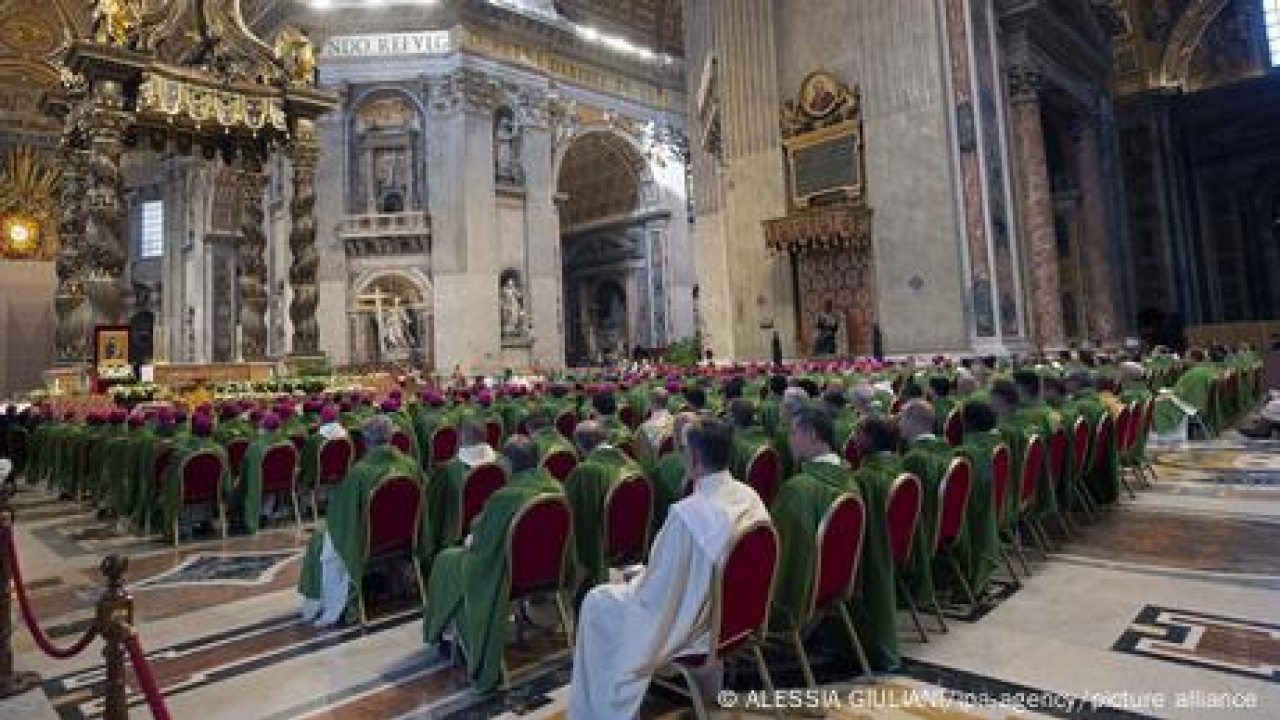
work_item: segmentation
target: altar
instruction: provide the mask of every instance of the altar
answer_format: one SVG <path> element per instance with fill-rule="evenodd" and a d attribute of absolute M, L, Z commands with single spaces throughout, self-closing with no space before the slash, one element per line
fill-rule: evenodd
<path fill-rule="evenodd" d="M 275 363 L 263 361 L 255 362 L 223 363 L 163 363 L 154 365 L 153 380 L 157 384 L 179 390 L 201 387 L 210 387 L 218 383 L 233 382 L 248 382 L 271 379 L 275 372 Z"/>

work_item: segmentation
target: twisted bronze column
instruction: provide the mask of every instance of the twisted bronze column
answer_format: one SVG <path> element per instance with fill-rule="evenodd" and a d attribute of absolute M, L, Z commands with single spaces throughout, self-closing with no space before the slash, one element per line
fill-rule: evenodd
<path fill-rule="evenodd" d="M 123 109 L 122 85 L 112 80 L 100 80 L 93 86 L 82 120 L 88 147 L 87 169 L 88 183 L 86 195 L 88 210 L 87 239 L 86 247 L 88 266 L 85 270 L 84 289 L 88 302 L 91 324 L 110 324 L 120 322 L 122 309 L 122 293 L 121 282 L 129 252 L 122 230 L 124 217 L 123 213 L 121 163 L 124 135 L 130 117 Z"/>
<path fill-rule="evenodd" d="M 84 146 L 82 133 L 72 127 L 64 136 L 60 154 L 63 167 L 60 190 L 59 248 L 55 267 L 58 282 L 54 302 L 56 320 L 55 331 L 55 358 L 58 365 L 75 365 L 88 362 L 91 356 L 90 337 L 92 320 L 86 302 L 84 285 L 86 256 L 85 249 L 86 236 L 85 197 L 87 188 L 88 152 Z"/>
<path fill-rule="evenodd" d="M 265 214 L 263 197 L 265 179 L 260 160 L 248 151 L 240 159 L 236 177 L 240 196 L 241 222 L 241 239 L 238 256 L 240 270 L 239 281 L 240 298 L 239 313 L 241 333 L 241 355 L 243 360 L 251 361 L 265 359 L 268 333 L 265 317 L 267 305 L 267 280 L 266 257 L 267 241 L 263 226 Z"/>
<path fill-rule="evenodd" d="M 316 356 L 320 354 L 318 325 L 315 318 L 318 302 L 317 273 L 319 260 L 315 245 L 315 168 L 319 153 L 313 121 L 305 119 L 298 119 L 289 152 L 293 170 L 291 213 L 292 227 L 290 242 L 292 262 L 289 274 L 292 297 L 289 313 L 293 328 L 292 356 Z"/>

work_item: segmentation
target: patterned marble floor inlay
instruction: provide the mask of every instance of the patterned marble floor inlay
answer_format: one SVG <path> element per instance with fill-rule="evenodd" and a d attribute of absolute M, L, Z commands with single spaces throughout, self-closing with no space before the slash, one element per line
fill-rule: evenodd
<path fill-rule="evenodd" d="M 1181 610 L 1148 605 L 1144 607 L 1113 647 L 1116 651 L 1149 657 L 1185 665 L 1202 667 L 1273 682 L 1280 682 L 1280 626 L 1246 619 L 1232 618 L 1195 611 Z"/>
<path fill-rule="evenodd" d="M 246 586 L 256 586 L 271 582 L 279 571 L 292 559 L 300 554 L 296 551 L 284 551 L 209 553 L 199 553 L 188 557 L 181 563 L 172 569 L 133 584 L 133 588 L 185 585 L 211 585 L 224 584 Z"/>

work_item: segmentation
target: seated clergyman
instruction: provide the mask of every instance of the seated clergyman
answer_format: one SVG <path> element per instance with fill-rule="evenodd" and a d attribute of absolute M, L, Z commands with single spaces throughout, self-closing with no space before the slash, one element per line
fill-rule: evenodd
<path fill-rule="evenodd" d="M 480 514 L 473 523 L 468 545 L 445 549 L 437 555 L 432 565 L 424 614 L 424 640 L 428 643 L 440 643 L 451 624 L 456 629 L 455 638 L 466 657 L 469 674 L 477 691 L 485 692 L 497 686 L 501 677 L 502 652 L 508 635 L 509 618 L 506 575 L 509 562 L 507 540 L 511 523 L 521 510 L 539 496 L 562 493 L 561 485 L 538 465 L 536 445 L 528 437 L 516 436 L 504 446 L 503 453 L 513 473 L 507 484 L 490 496 Z"/>
<path fill-rule="evenodd" d="M 696 479 L 693 495 L 674 504 L 655 542 L 647 569 L 628 583 L 600 585 L 589 592 L 582 605 L 573 665 L 569 716 L 571 720 L 628 720 L 635 716 L 648 687 L 652 671 L 678 655 L 706 651 L 709 642 L 710 618 L 706 610 L 715 568 L 724 562 L 733 538 L 753 524 L 770 517 L 754 490 L 733 478 L 728 469 L 732 452 L 732 429 L 727 425 L 711 419 L 698 419 L 685 431 L 686 455 L 690 476 Z M 708 686 L 717 684 L 715 676 L 706 678 Z"/>
<path fill-rule="evenodd" d="M 363 429 L 368 454 L 351 468 L 331 495 L 324 525 L 312 537 L 304 557 L 298 589 L 303 596 L 302 618 L 323 627 L 338 622 L 356 596 L 357 585 L 363 573 L 364 545 L 368 533 L 367 510 L 371 492 L 386 477 L 405 477 L 421 482 L 418 464 L 389 443 L 395 427 L 389 418 L 378 416 L 368 421 Z"/>

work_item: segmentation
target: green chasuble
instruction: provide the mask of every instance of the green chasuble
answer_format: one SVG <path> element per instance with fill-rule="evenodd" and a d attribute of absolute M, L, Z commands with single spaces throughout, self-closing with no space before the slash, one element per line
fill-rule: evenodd
<path fill-rule="evenodd" d="M 460 544 L 463 540 L 465 530 L 461 526 L 462 519 L 460 515 L 464 484 L 473 467 L 456 457 L 447 463 L 434 469 L 430 474 L 430 480 L 427 485 L 427 511 L 424 517 L 423 534 L 425 567 L 429 567 L 430 560 L 441 550 Z"/>
<path fill-rule="evenodd" d="M 687 482 L 687 473 L 686 464 L 682 453 L 672 452 L 661 457 L 652 473 L 654 500 L 652 522 L 650 528 L 650 539 L 655 538 L 658 532 L 664 525 L 670 506 L 685 497 Z"/>
<path fill-rule="evenodd" d="M 573 513 L 576 568 L 575 579 L 580 582 L 580 588 L 583 592 L 608 579 L 608 559 L 604 527 L 605 502 L 609 493 L 616 484 L 627 477 L 643 474 L 639 466 L 618 449 L 610 446 L 601 446 L 589 454 L 570 474 L 564 482 L 564 490 Z"/>
<path fill-rule="evenodd" d="M 97 464 L 94 468 L 97 478 L 94 484 L 93 502 L 100 507 L 114 508 L 119 492 L 118 486 L 122 483 L 125 470 L 123 466 L 131 432 L 124 424 L 113 426 L 97 457 Z"/>
<path fill-rule="evenodd" d="M 1213 363 L 1203 362 L 1192 366 L 1179 378 L 1173 389 L 1175 394 L 1182 400 L 1194 406 L 1216 431 L 1220 431 L 1223 418 L 1220 407 L 1212 407 L 1210 402 L 1211 388 L 1217 380 L 1219 372 Z"/>
<path fill-rule="evenodd" d="M 850 607 L 873 669 L 884 671 L 898 668 L 901 664 L 898 641 L 895 575 L 887 529 L 887 501 L 892 483 L 902 471 L 902 460 L 898 455 L 885 452 L 866 456 L 853 476 L 867 505 L 867 521 L 858 584 L 859 589 Z"/>
<path fill-rule="evenodd" d="M 116 479 L 107 498 L 109 506 L 117 517 L 124 518 L 130 516 L 134 501 L 134 495 L 140 487 L 147 487 L 140 482 L 146 470 L 142 460 L 150 455 L 150 447 L 155 441 L 155 434 L 151 427 L 145 425 L 131 431 L 123 442 L 123 448 L 115 457 L 116 466 L 110 472 Z"/>
<path fill-rule="evenodd" d="M 992 452 L 1004 441 L 998 432 L 968 433 L 956 453 L 969 460 L 973 471 L 970 497 L 965 520 L 965 528 L 955 551 L 958 562 L 976 596 L 980 598 L 1000 560 L 1000 546 L 998 520 L 994 505 L 994 494 L 992 468 Z"/>
<path fill-rule="evenodd" d="M 508 564 L 507 537 L 510 525 L 518 512 L 538 496 L 563 492 L 560 484 L 545 471 L 538 469 L 516 473 L 503 488 L 492 495 L 474 524 L 470 548 L 456 547 L 442 551 L 436 558 L 431 571 L 424 617 L 424 642 L 438 642 L 449 623 L 454 622 L 468 663 L 468 669 L 476 692 L 488 692 L 500 683 L 503 652 L 508 633 L 510 611 L 506 592 Z"/>
<path fill-rule="evenodd" d="M 1081 479 L 1093 499 L 1102 504 L 1117 502 L 1119 495 L 1119 465 L 1114 441 L 1110 446 L 1101 472 L 1092 472 L 1095 462 L 1092 449 L 1088 457 L 1089 471 L 1082 473 Z M 1085 390 L 1075 394 L 1068 407 L 1086 420 L 1090 428 L 1090 442 L 1092 447 L 1096 439 L 1096 430 L 1103 417 L 1109 413 L 1099 398 L 1097 393 L 1091 390 Z"/>
<path fill-rule="evenodd" d="M 298 592 L 306 598 L 317 600 L 323 596 L 321 558 L 325 533 L 329 537 L 351 580 L 348 589 L 347 607 L 349 612 L 363 577 L 365 544 L 368 532 L 366 519 L 370 494 L 379 482 L 393 476 L 407 477 L 421 483 L 420 467 L 414 460 L 388 445 L 370 449 L 363 459 L 353 465 L 341 482 L 332 488 L 325 518 L 312 535 L 305 554 L 298 583 Z M 419 534 L 418 557 L 421 561 L 424 533 Z"/>
<path fill-rule="evenodd" d="M 241 510 L 247 534 L 254 534 L 259 530 L 261 519 L 262 485 L 262 460 L 272 447 L 285 445 L 292 446 L 288 439 L 271 430 L 256 436 L 245 452 L 242 476 L 238 486 L 232 487 L 228 474 L 228 480 L 224 487 L 229 500 L 229 508 Z M 291 498 L 283 501 L 290 502 Z"/>
<path fill-rule="evenodd" d="M 576 458 L 578 454 L 574 445 L 553 427 L 547 427 L 534 432 L 531 437 L 537 449 L 540 462 L 545 460 L 547 456 L 553 452 L 561 451 L 568 452 Z"/>
<path fill-rule="evenodd" d="M 169 481 L 168 472 L 172 472 L 172 466 L 182 454 L 173 449 L 169 469 L 163 478 L 156 478 L 155 473 L 156 464 L 161 453 L 173 447 L 172 428 L 157 427 L 149 429 L 149 437 L 145 446 L 139 450 L 133 487 L 129 494 L 130 500 L 129 511 L 134 528 L 143 528 L 149 520 L 154 520 L 154 514 L 159 509 L 155 506 L 157 482 L 162 489 L 167 488 Z"/>
<path fill-rule="evenodd" d="M 913 543 L 910 564 L 904 578 L 914 597 L 923 601 L 935 596 L 935 584 L 932 569 L 933 556 L 940 505 L 939 485 L 955 457 L 954 449 L 943 440 L 932 434 L 916 438 L 909 444 L 903 460 L 903 469 L 920 478 L 923 490 L 921 516 Z"/>
<path fill-rule="evenodd" d="M 780 539 L 779 562 L 769 625 L 771 631 L 801 630 L 813 591 L 813 575 L 816 558 L 816 533 L 825 515 L 836 498 L 843 493 L 860 494 L 860 489 L 847 466 L 818 461 L 806 461 L 801 464 L 800 472 L 783 483 L 769 510 Z"/>
<path fill-rule="evenodd" d="M 763 428 L 755 426 L 735 431 L 731 467 L 734 477 L 745 482 L 749 464 L 761 448 L 771 445 L 771 438 Z"/>

